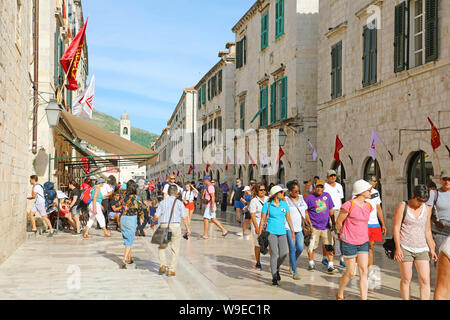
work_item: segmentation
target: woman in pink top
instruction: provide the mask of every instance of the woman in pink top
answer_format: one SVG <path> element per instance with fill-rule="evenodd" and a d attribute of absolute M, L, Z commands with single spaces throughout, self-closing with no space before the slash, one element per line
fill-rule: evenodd
<path fill-rule="evenodd" d="M 359 285 L 360 287 L 360 298 L 367 301 L 368 287 L 368 268 L 369 238 L 367 226 L 372 209 L 371 204 L 365 201 L 370 199 L 372 186 L 366 180 L 359 180 L 354 183 L 352 194 L 355 198 L 343 204 L 341 208 L 339 216 L 336 223 L 336 231 L 340 236 L 342 253 L 346 266 L 346 271 L 341 278 L 336 300 L 344 300 L 344 289 L 355 273 L 355 263 L 357 263 L 360 277 Z"/>
<path fill-rule="evenodd" d="M 394 214 L 394 228 L 393 233 L 395 244 L 395 251 L 394 260 L 398 261 L 401 275 L 400 287 L 401 297 L 404 300 L 409 300 L 410 296 L 410 284 L 412 276 L 412 265 L 415 265 L 417 271 L 420 287 L 420 296 L 421 300 L 428 300 L 430 296 L 430 277 L 429 256 L 435 261 L 437 261 L 437 256 L 435 252 L 435 243 L 432 236 L 431 229 L 431 217 L 432 207 L 426 205 L 429 195 L 428 188 L 424 185 L 418 185 L 414 188 L 413 197 L 407 203 L 406 213 L 404 219 L 403 217 L 405 210 L 405 202 L 401 202 L 398 206 Z"/>

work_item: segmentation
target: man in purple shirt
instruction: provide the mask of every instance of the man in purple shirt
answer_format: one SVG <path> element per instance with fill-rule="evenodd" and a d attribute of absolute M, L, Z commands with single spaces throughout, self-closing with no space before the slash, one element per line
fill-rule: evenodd
<path fill-rule="evenodd" d="M 329 227 L 329 222 L 331 217 L 332 226 L 331 229 L 335 231 L 334 204 L 330 195 L 326 192 L 324 192 L 324 188 L 325 182 L 322 180 L 318 180 L 315 185 L 314 192 L 304 199 L 308 207 L 308 212 L 313 228 L 310 245 L 308 249 L 309 263 L 308 270 L 315 270 L 314 257 L 314 251 L 318 246 L 320 240 L 325 247 L 328 259 L 328 273 L 332 274 L 338 272 L 334 267 L 333 263 L 334 249 L 334 238 Z"/>

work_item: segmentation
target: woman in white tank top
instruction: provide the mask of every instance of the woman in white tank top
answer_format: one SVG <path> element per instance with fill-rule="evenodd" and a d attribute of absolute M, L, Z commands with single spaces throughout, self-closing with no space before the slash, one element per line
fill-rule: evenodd
<path fill-rule="evenodd" d="M 405 202 L 402 202 L 398 205 L 394 215 L 394 228 L 393 232 L 396 249 L 394 259 L 398 262 L 401 274 L 400 289 L 402 300 L 410 300 L 410 284 L 412 276 L 412 267 L 414 262 L 417 272 L 420 285 L 420 296 L 421 300 L 428 300 L 430 297 L 430 274 L 429 257 L 436 261 L 435 244 L 431 232 L 431 208 L 426 205 L 429 195 L 428 188 L 424 185 L 419 185 L 414 188 L 413 198 L 406 203 L 407 211 L 403 220 L 403 215 L 405 208 Z"/>

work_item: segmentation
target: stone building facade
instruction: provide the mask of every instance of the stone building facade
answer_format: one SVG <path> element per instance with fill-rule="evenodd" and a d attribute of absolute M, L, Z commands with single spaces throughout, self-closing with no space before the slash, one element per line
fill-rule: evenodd
<path fill-rule="evenodd" d="M 235 33 L 236 49 L 235 102 L 234 110 L 235 116 L 235 128 L 243 131 L 235 140 L 235 177 L 243 178 L 245 184 L 251 179 L 259 180 L 263 177 L 268 182 L 277 182 L 286 183 L 288 179 L 307 180 L 315 174 L 316 162 L 312 158 L 312 151 L 308 144 L 308 140 L 315 144 L 316 128 L 315 110 L 317 102 L 317 52 L 318 0 L 298 0 L 294 1 L 274 0 L 257 0 L 231 30 Z M 278 166 L 277 161 L 279 150 L 277 134 L 280 130 L 287 135 L 285 144 L 281 147 L 285 153 Z"/>
<path fill-rule="evenodd" d="M 158 158 L 156 162 L 148 166 L 147 167 L 147 177 L 150 179 L 160 180 L 161 183 L 161 179 L 165 179 L 168 172 L 168 165 L 169 149 L 168 151 L 169 145 L 170 137 L 168 133 L 168 128 L 164 128 L 160 136 L 156 140 L 151 150 L 154 152 L 158 153 Z"/>
<path fill-rule="evenodd" d="M 450 159 L 448 147 L 450 139 L 449 75 L 450 65 L 450 2 L 441 0 L 381 1 L 364 0 L 360 1 L 326 0 L 320 2 L 319 18 L 318 85 L 317 130 L 318 172 L 320 177 L 325 177 L 327 169 L 336 168 L 345 187 L 346 199 L 350 199 L 352 183 L 371 173 L 379 177 L 384 211 L 389 232 L 392 232 L 392 217 L 397 204 L 410 196 L 414 185 L 438 180 L 439 170 L 450 167 Z M 430 143 L 430 127 L 428 116 L 440 130 L 441 145 L 434 153 Z M 376 145 L 376 162 L 369 156 L 372 128 L 376 131 L 383 142 Z M 336 134 L 345 146 L 340 153 L 341 162 L 338 166 L 333 158 Z"/>
<path fill-rule="evenodd" d="M 32 15 L 33 5 L 32 1 L 0 1 L 0 137 L 0 180 L 2 184 L 0 191 L 0 264 L 25 240 L 27 194 L 31 196 L 28 191 L 30 170 L 28 165 L 31 146 L 29 135 L 30 128 L 28 120 L 32 115 L 32 88 L 30 78 L 33 69 L 31 64 L 33 50 L 32 31 Z"/>
<path fill-rule="evenodd" d="M 198 130 L 195 141 L 195 163 L 198 169 L 197 175 L 195 180 L 201 179 L 206 174 L 219 181 L 232 178 L 233 170 L 226 170 L 227 156 L 230 156 L 230 149 L 232 152 L 233 141 L 233 137 L 228 136 L 228 129 L 234 130 L 235 115 L 234 110 L 234 102 L 235 57 L 235 42 L 228 42 L 226 45 L 227 51 L 219 51 L 220 59 L 202 78 L 195 86 L 197 93 L 197 125 Z M 233 164 L 233 153 L 230 160 Z"/>

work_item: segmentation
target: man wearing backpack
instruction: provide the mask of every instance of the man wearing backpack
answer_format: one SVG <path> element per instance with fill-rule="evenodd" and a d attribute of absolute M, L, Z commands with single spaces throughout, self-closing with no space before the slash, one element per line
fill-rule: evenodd
<path fill-rule="evenodd" d="M 32 196 L 27 198 L 29 200 L 35 199 L 35 203 L 32 208 L 29 214 L 30 221 L 32 226 L 32 232 L 36 233 L 37 231 L 34 215 L 38 211 L 43 220 L 47 225 L 50 231 L 47 237 L 52 237 L 54 232 L 50 221 L 47 216 L 46 207 L 46 200 L 44 194 L 44 189 L 42 185 L 38 184 L 38 178 L 35 174 L 30 177 L 30 184 L 33 186 L 32 191 Z"/>

